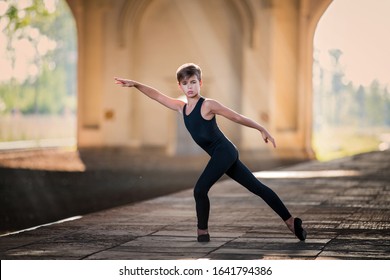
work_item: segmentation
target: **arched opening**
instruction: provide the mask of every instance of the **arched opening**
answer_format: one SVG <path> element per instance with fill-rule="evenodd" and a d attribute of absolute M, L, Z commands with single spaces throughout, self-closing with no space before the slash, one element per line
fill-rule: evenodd
<path fill-rule="evenodd" d="M 0 63 L 1 67 L 0 88 L 0 149 L 72 146 L 76 146 L 76 93 L 77 89 L 76 72 L 77 57 L 75 20 L 65 0 L 58 1 L 0 1 Z"/>
<path fill-rule="evenodd" d="M 390 78 L 388 71 L 390 64 L 390 41 L 386 36 L 390 23 L 387 12 L 390 8 L 390 3 L 386 1 L 375 1 L 363 0 L 353 1 L 349 0 L 332 2 L 318 23 L 314 39 L 313 92 L 313 147 L 319 160 L 326 160 L 368 151 L 389 148 L 390 136 Z"/>

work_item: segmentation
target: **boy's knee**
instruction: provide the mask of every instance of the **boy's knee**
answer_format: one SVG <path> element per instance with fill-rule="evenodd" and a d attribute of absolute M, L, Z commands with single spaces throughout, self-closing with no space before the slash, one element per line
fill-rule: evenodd
<path fill-rule="evenodd" d="M 208 193 L 208 191 L 204 189 L 197 187 L 195 187 L 193 193 L 195 199 L 201 199 L 207 197 Z"/>

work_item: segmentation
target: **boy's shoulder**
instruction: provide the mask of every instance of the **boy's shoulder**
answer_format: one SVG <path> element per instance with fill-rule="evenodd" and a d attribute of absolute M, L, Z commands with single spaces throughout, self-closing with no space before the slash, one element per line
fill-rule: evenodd
<path fill-rule="evenodd" d="M 221 104 L 221 103 L 214 99 L 208 98 L 204 98 L 204 102 L 203 103 L 208 106 L 213 106 Z"/>

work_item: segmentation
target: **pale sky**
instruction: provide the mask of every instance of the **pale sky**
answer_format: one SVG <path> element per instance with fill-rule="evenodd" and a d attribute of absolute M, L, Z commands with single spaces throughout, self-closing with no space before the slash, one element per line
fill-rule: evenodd
<path fill-rule="evenodd" d="M 342 59 L 340 60 L 346 75 L 347 80 L 352 81 L 357 85 L 369 85 L 374 79 L 378 79 L 381 83 L 390 85 L 390 0 L 334 0 L 320 20 L 315 34 L 314 43 L 315 48 L 321 50 L 320 57 L 321 64 L 327 65 L 328 53 L 328 49 L 339 49 L 343 51 Z"/>

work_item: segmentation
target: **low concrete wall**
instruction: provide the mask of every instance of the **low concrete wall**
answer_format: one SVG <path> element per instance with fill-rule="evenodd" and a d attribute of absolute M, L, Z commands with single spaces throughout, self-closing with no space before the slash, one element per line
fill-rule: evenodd
<path fill-rule="evenodd" d="M 0 231 L 2 232 L 18 230 L 42 224 L 77 215 L 81 215 L 92 212 L 154 197 L 192 187 L 191 183 L 197 178 L 196 172 L 184 172 L 179 176 L 173 174 L 150 172 L 135 173 L 127 171 L 97 171 L 75 172 L 58 172 L 10 169 L 0 169 Z M 185 177 L 188 183 L 183 182 Z"/>
<path fill-rule="evenodd" d="M 159 196 L 192 187 L 192 183 L 196 180 L 199 172 L 184 171 L 178 176 L 177 172 L 156 172 L 146 171 L 140 172 L 99 170 L 80 172 L 68 172 L 46 171 L 0 168 L 0 232 L 14 231 L 50 222 L 77 215 L 82 215 L 88 213 Z"/>
<path fill-rule="evenodd" d="M 15 231 L 71 217 L 102 210 L 159 196 L 186 189 L 192 188 L 208 160 L 208 155 L 202 156 L 169 157 L 162 151 L 153 149 L 144 151 L 121 148 L 98 148 L 79 151 L 67 152 L 52 150 L 39 150 L 35 152 L 14 152 L 0 153 L 0 233 Z M 292 163 L 266 158 L 262 155 L 242 153 L 241 158 L 251 170 L 255 171 L 268 169 Z"/>

